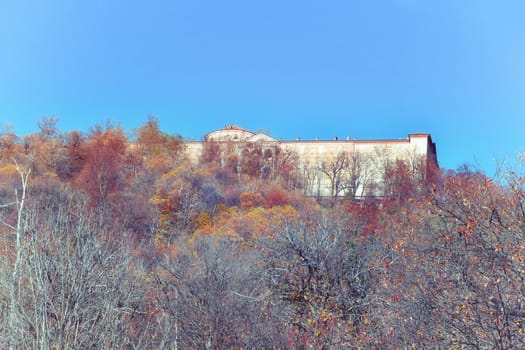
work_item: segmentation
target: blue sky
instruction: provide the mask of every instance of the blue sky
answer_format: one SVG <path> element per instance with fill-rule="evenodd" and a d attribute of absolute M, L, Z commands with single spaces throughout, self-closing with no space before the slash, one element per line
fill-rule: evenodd
<path fill-rule="evenodd" d="M 524 151 L 525 103 L 525 2 L 521 0 L 427 0 L 301 0 L 215 0 L 167 1 L 103 0 L 75 1 L 7 0 L 0 3 L 0 126 L 11 125 L 16 133 L 23 135 L 37 130 L 36 123 L 44 116 L 58 116 L 60 130 L 84 130 L 109 118 L 129 131 L 145 122 L 148 115 L 157 116 L 164 131 L 198 139 L 209 131 L 232 123 L 255 131 L 264 130 L 278 138 L 325 138 L 353 136 L 362 139 L 405 138 L 409 133 L 429 132 L 437 144 L 440 165 L 453 169 L 464 163 L 476 164 L 492 176 L 497 160 L 514 159 L 517 152 Z"/>

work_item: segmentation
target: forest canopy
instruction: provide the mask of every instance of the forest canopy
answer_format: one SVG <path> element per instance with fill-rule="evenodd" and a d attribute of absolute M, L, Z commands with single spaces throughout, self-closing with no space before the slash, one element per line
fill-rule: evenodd
<path fill-rule="evenodd" d="M 402 158 L 389 163 L 378 183 L 387 195 L 355 198 L 352 191 L 341 192 L 335 186 L 330 197 L 311 196 L 304 190 L 313 177 L 297 164 L 297 155 L 277 150 L 271 158 L 256 147 L 246 154 L 228 153 L 219 159 L 216 143 L 209 143 L 197 165 L 187 159 L 182 138 L 164 132 L 153 117 L 127 135 L 118 125 L 95 126 L 87 132 L 58 130 L 56 118 L 42 118 L 37 133 L 21 136 L 6 130 L 0 134 L 0 235 L 3 250 L 0 256 L 0 348 L 36 349 L 319 349 L 525 349 L 525 245 L 524 175 L 516 168 L 501 174 L 503 181 L 494 180 L 466 166 L 456 170 L 427 168 L 423 176 Z M 338 163 L 346 174 L 355 174 L 356 163 L 345 160 Z M 355 189 L 357 179 L 348 175 L 345 185 Z M 343 177 L 333 181 L 341 187 Z"/>

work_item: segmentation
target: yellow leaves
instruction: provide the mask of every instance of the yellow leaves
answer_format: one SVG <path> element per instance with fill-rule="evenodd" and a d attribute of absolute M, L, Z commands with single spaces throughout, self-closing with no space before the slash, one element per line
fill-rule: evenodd
<path fill-rule="evenodd" d="M 276 220 L 278 216 L 281 220 L 286 220 L 293 221 L 298 218 L 298 213 L 296 209 L 291 205 L 286 205 L 282 206 L 279 206 L 273 207 L 269 210 L 270 214 L 271 212 L 275 217 Z"/>
<path fill-rule="evenodd" d="M 211 230 L 213 223 L 213 219 L 210 215 L 209 213 L 203 211 L 195 218 L 192 221 L 193 226 L 198 230 L 208 232 L 208 234 Z"/>
<path fill-rule="evenodd" d="M 20 182 L 20 176 L 17 169 L 17 166 L 11 162 L 0 168 L 0 188 L 3 188 L 7 190 L 12 191 L 12 187 L 14 183 Z M 20 165 L 20 170 L 24 173 L 28 172 Z"/>
<path fill-rule="evenodd" d="M 2 167 L 0 167 L 0 176 L 8 176 L 17 175 L 17 170 L 16 165 L 12 163 L 8 163 L 8 164 Z"/>
<path fill-rule="evenodd" d="M 160 173 L 164 173 L 168 171 L 172 166 L 173 165 L 171 160 L 167 156 L 163 154 L 160 154 L 153 157 L 147 161 L 145 163 L 146 168 Z"/>
<path fill-rule="evenodd" d="M 290 205 L 269 208 L 259 207 L 254 207 L 247 210 L 240 210 L 236 207 L 228 207 L 221 206 L 213 218 L 207 213 L 201 213 L 194 221 L 196 229 L 196 233 L 209 233 L 234 237 L 253 238 L 261 236 L 266 236 L 272 239 L 280 231 L 279 228 L 286 222 L 292 222 L 297 220 L 298 212 Z"/>

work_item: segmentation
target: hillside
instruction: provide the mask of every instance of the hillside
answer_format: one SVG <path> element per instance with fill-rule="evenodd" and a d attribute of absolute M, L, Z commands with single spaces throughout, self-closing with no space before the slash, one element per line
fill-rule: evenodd
<path fill-rule="evenodd" d="M 400 158 L 386 159 L 366 191 L 356 174 L 365 174 L 369 163 L 335 157 L 319 164 L 318 170 L 327 176 L 328 192 L 312 193 L 309 186 L 319 180 L 299 160 L 299 154 L 275 145 L 270 156 L 263 149 L 251 148 L 245 153 L 233 152 L 210 141 L 195 161 L 189 158 L 182 138 L 164 133 L 155 119 L 149 119 L 129 137 L 118 126 L 94 127 L 88 132 L 60 132 L 54 118 L 43 118 L 38 133 L 22 136 L 6 131 L 0 135 L 0 235 L 4 249 L 0 257 L 0 347 L 34 349 L 380 349 L 525 349 L 524 301 L 525 293 L 525 223 L 523 174 L 509 170 L 504 185 L 470 169 L 446 170 Z"/>

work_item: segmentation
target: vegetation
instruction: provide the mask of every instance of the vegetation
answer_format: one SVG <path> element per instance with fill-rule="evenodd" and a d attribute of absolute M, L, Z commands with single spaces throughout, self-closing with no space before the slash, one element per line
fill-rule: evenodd
<path fill-rule="evenodd" d="M 368 160 L 342 155 L 319 169 L 330 177 L 332 198 L 325 200 L 303 195 L 312 175 L 297 166 L 296 155 L 277 149 L 270 155 L 256 145 L 242 153 L 210 142 L 197 166 L 186 159 L 182 139 L 163 133 L 153 118 L 137 129 L 132 141 L 118 126 L 95 127 L 87 133 L 58 131 L 55 118 L 45 118 L 39 123 L 40 132 L 22 137 L 7 131 L 0 134 L 0 235 L 3 250 L 0 257 L 0 349 L 28 349 L 525 349 L 525 175 L 511 171 L 498 183 L 466 167 L 456 170 L 425 169 L 425 177 L 406 161 L 379 160 L 388 163 L 380 184 L 388 197 L 354 198 L 361 179 L 371 179 L 366 170 Z M 340 174 L 346 174 L 347 182 L 341 183 Z"/>

